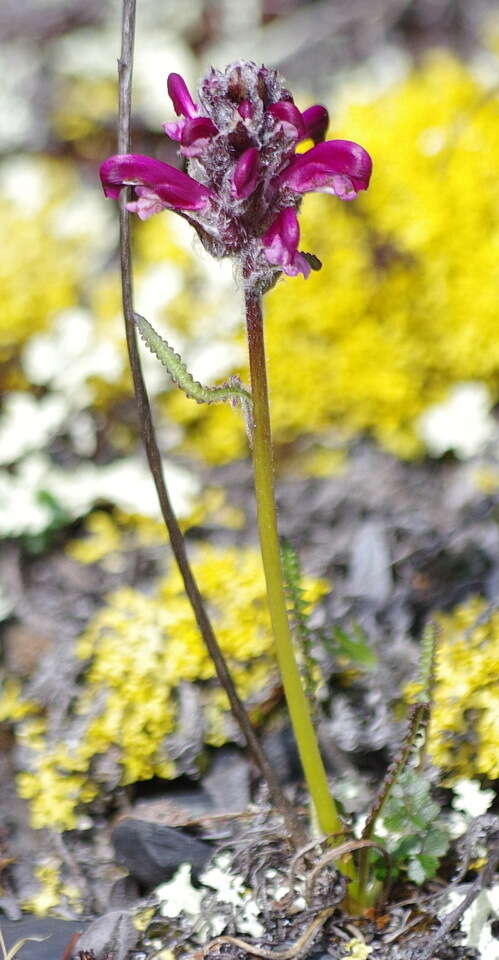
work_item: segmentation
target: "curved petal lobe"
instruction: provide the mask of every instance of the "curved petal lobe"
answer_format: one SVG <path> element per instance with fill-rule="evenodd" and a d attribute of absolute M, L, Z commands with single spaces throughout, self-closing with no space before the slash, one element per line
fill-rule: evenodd
<path fill-rule="evenodd" d="M 105 196 L 118 198 L 122 186 L 130 185 L 146 187 L 155 194 L 157 198 L 169 207 L 188 210 L 202 210 L 210 200 L 211 192 L 201 184 L 186 174 L 167 163 L 140 154 L 116 155 L 109 158 L 101 165 L 100 174 Z"/>
<path fill-rule="evenodd" d="M 315 192 L 323 192 L 335 194 L 342 199 L 353 199 L 360 190 L 367 189 L 372 171 L 372 162 L 370 156 L 365 149 L 355 142 L 343 140 L 332 140 L 318 144 L 304 154 L 296 156 L 289 165 L 279 176 L 280 184 L 298 193 Z"/>
<path fill-rule="evenodd" d="M 192 118 L 198 115 L 198 108 L 192 99 L 184 79 L 178 74 L 174 73 L 170 73 L 167 80 L 167 89 L 177 115 Z"/>
<path fill-rule="evenodd" d="M 247 99 L 242 101 L 239 105 L 237 109 L 239 114 L 243 120 L 250 119 L 254 116 L 254 107 L 250 100 Z"/>
<path fill-rule="evenodd" d="M 315 144 L 324 141 L 329 121 L 329 117 L 328 112 L 325 107 L 317 104 L 305 110 L 302 114 L 302 118 L 304 129 L 303 139 L 312 139 Z"/>
<path fill-rule="evenodd" d="M 292 140 L 294 138 L 299 140 L 303 139 L 305 135 L 305 130 L 302 115 L 293 102 L 289 101 L 279 101 L 268 107 L 268 112 L 281 122 L 282 127 Z"/>
<path fill-rule="evenodd" d="M 262 240 L 265 250 L 265 254 L 269 263 L 280 267 L 288 276 L 295 276 L 301 272 L 305 278 L 309 275 L 311 268 L 305 257 L 297 249 L 300 237 L 300 229 L 295 209 L 290 207 L 283 210 L 263 236 Z"/>
<path fill-rule="evenodd" d="M 218 132 L 217 128 L 210 118 L 201 116 L 185 120 L 181 134 L 181 154 L 188 157 L 194 157 L 202 155 L 204 150 L 210 141 Z"/>
<path fill-rule="evenodd" d="M 145 220 L 154 214 L 162 212 L 163 209 L 168 209 L 167 204 L 162 201 L 155 192 L 146 187 L 137 186 L 135 189 L 137 199 L 126 204 L 127 209 L 131 212 L 137 214 L 141 220 Z"/>
<path fill-rule="evenodd" d="M 244 199 L 251 195 L 257 185 L 259 165 L 259 153 L 257 147 L 250 147 L 242 153 L 235 167 L 232 180 L 232 195 L 237 199 Z"/>

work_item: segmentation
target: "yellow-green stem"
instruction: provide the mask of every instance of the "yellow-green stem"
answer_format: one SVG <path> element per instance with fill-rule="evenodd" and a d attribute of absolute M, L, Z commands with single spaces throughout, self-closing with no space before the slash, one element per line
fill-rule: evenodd
<path fill-rule="evenodd" d="M 277 656 L 290 716 L 305 777 L 321 831 L 326 834 L 340 833 L 343 829 L 328 783 L 295 657 L 288 617 L 282 572 L 273 484 L 272 449 L 262 312 L 260 294 L 249 289 L 246 293 L 246 311 L 253 412 L 252 435 L 254 473 L 259 532 L 269 608 Z M 353 879 L 356 875 L 353 863 L 350 858 L 341 862 L 342 873 Z"/>

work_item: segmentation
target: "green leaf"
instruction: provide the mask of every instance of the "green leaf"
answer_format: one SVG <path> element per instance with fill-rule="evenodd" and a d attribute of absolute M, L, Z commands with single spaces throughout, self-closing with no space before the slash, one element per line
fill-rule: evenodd
<path fill-rule="evenodd" d="M 134 320 L 142 338 L 149 349 L 160 361 L 167 370 L 171 378 L 186 395 L 198 403 L 210 403 L 223 402 L 240 403 L 247 411 L 251 402 L 251 394 L 240 385 L 236 378 L 231 378 L 230 383 L 220 386 L 208 387 L 195 380 L 188 370 L 186 365 L 180 356 L 157 332 L 145 318 L 134 312 Z"/>
<path fill-rule="evenodd" d="M 425 873 L 427 879 L 432 879 L 435 875 L 437 871 L 439 862 L 438 858 L 436 856 L 432 856 L 421 853 L 417 859 Z"/>
<path fill-rule="evenodd" d="M 355 663 L 363 666 L 368 669 L 373 669 L 376 665 L 378 661 L 376 656 L 369 646 L 366 635 L 357 624 L 352 624 L 350 635 L 340 627 L 336 626 L 333 630 L 331 639 L 336 655 L 343 656 Z"/>
<path fill-rule="evenodd" d="M 409 861 L 407 872 L 409 878 L 418 885 L 421 885 L 428 878 L 424 867 L 421 863 L 419 858 Z"/>
<path fill-rule="evenodd" d="M 449 846 L 449 837 L 447 832 L 442 829 L 436 828 L 429 831 L 427 835 L 425 836 L 422 847 L 423 855 L 428 854 L 434 857 L 438 857 L 442 856 L 446 853 Z"/>

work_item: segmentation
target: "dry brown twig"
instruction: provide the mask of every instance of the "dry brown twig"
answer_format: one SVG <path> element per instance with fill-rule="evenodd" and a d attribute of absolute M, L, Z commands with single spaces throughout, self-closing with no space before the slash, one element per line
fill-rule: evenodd
<path fill-rule="evenodd" d="M 306 878 L 305 891 L 305 898 L 308 902 L 311 898 L 314 886 L 318 876 L 323 869 L 331 864 L 337 864 L 341 858 L 359 849 L 376 848 L 386 862 L 388 876 L 390 872 L 391 863 L 389 855 L 383 846 L 372 841 L 361 839 L 355 839 L 346 842 L 328 851 L 319 861 L 310 872 Z"/>

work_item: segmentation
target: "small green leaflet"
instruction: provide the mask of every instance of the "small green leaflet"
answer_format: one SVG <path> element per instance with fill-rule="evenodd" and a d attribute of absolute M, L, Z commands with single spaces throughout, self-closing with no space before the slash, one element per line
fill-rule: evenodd
<path fill-rule="evenodd" d="M 331 638 L 323 638 L 327 641 L 328 645 L 331 645 L 336 656 L 343 656 L 354 663 L 358 664 L 368 669 L 373 669 L 377 663 L 377 658 L 375 654 L 368 644 L 367 637 L 357 624 L 353 624 L 350 629 L 350 634 L 338 626 L 334 627 L 332 633 Z"/>

